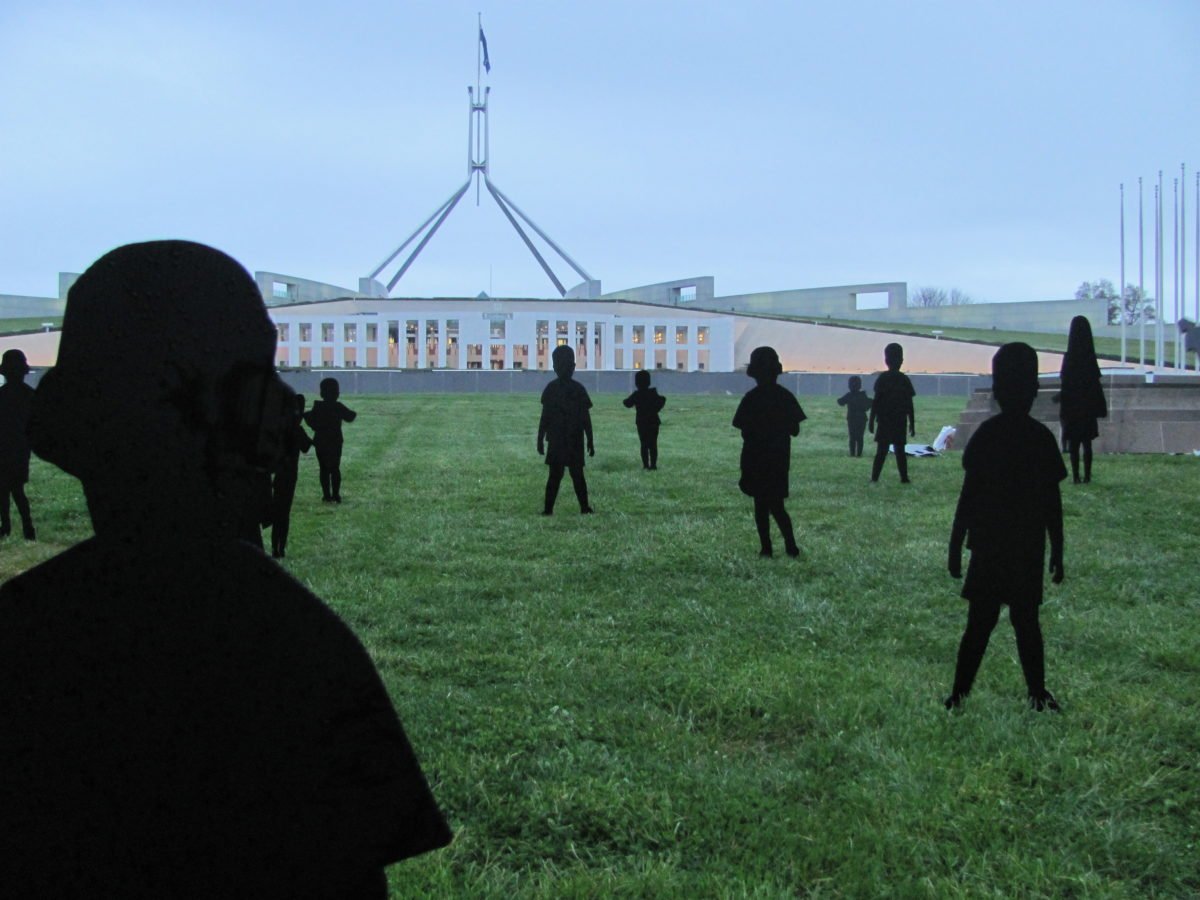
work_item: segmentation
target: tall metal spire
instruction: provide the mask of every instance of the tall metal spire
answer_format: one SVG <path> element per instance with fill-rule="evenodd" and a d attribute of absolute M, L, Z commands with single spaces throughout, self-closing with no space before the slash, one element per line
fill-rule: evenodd
<path fill-rule="evenodd" d="M 359 292 L 372 296 L 387 296 L 395 287 L 474 181 L 478 207 L 481 197 L 481 182 L 556 288 L 560 296 L 589 299 L 600 296 L 600 282 L 592 277 L 563 250 L 490 180 L 488 108 L 490 87 L 482 84 L 483 71 L 490 73 L 490 62 L 480 14 L 478 22 L 477 61 L 477 77 L 475 86 L 468 86 L 469 110 L 467 180 L 440 206 L 397 248 L 366 277 L 360 278 Z M 538 235 L 584 280 L 568 292 L 518 221 L 517 216 Z M 419 238 L 418 243 L 387 283 L 386 288 L 376 279 L 411 244 Z"/>

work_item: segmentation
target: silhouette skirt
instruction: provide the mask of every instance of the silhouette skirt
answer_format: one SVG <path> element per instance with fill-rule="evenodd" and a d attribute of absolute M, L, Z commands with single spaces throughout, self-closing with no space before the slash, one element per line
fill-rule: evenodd
<path fill-rule="evenodd" d="M 1045 565 L 1044 559 L 1021 561 L 994 559 L 972 552 L 961 594 L 963 598 L 970 600 L 980 599 L 1010 605 L 1040 605 L 1043 598 L 1043 572 Z"/>

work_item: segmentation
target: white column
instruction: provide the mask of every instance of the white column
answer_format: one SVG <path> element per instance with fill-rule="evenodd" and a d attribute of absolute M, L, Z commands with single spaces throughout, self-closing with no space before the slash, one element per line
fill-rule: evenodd
<path fill-rule="evenodd" d="M 415 337 L 417 353 L 417 362 L 416 367 L 421 370 L 425 370 L 427 363 L 427 354 L 426 319 L 424 315 L 418 315 L 416 322 L 416 333 Z"/>

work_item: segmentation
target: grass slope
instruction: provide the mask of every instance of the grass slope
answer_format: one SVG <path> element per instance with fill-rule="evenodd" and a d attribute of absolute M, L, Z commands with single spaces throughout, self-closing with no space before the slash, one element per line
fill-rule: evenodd
<path fill-rule="evenodd" d="M 879 486 L 868 487 L 869 460 L 846 457 L 842 414 L 830 398 L 800 398 L 810 417 L 794 447 L 791 508 L 803 557 L 759 560 L 749 501 L 735 488 L 740 440 L 729 426 L 737 397 L 668 398 L 658 473 L 641 471 L 632 417 L 613 395 L 599 395 L 594 412 L 597 455 L 586 467 L 597 516 L 579 517 L 567 479 L 554 518 L 539 516 L 545 469 L 534 450 L 537 401 L 526 396 L 347 397 L 361 416 L 346 428 L 344 505 L 320 505 L 314 459 L 303 460 L 287 567 L 348 620 L 375 658 L 457 836 L 451 848 L 394 867 L 389 873 L 395 897 L 1194 896 L 1199 892 L 1200 630 L 1195 585 L 1196 460 L 1184 457 L 1100 457 L 1092 486 L 1064 485 L 1067 581 L 1048 588 L 1043 612 L 1049 686 L 1064 704 L 1061 715 L 1028 712 L 1011 629 L 1001 621 L 965 713 L 951 717 L 942 710 L 966 609 L 944 567 L 946 539 L 962 472 L 956 455 L 910 463 L 915 484 L 901 487 L 891 461 Z M 0 576 L 7 577 L 90 533 L 77 485 L 36 461 L 31 490 L 41 541 L 0 543 Z M 956 421 L 962 400 L 917 398 L 919 435 Z"/>

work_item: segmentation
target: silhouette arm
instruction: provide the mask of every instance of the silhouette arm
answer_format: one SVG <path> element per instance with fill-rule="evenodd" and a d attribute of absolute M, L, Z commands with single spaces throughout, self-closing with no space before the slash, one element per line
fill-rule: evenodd
<path fill-rule="evenodd" d="M 545 440 L 548 432 L 545 409 L 544 408 L 539 422 L 537 437 L 537 451 L 539 455 L 544 455 L 545 451 Z"/>
<path fill-rule="evenodd" d="M 635 405 L 636 392 L 623 399 L 623 405 L 627 408 L 633 408 Z"/>
<path fill-rule="evenodd" d="M 1053 583 L 1058 584 L 1062 582 L 1064 577 L 1063 554 L 1064 541 L 1063 536 L 1063 518 L 1060 487 L 1055 482 L 1050 489 L 1048 499 L 1046 520 L 1050 543 L 1050 560 L 1049 565 Z"/>
<path fill-rule="evenodd" d="M 339 404 L 339 412 L 343 421 L 349 423 L 354 421 L 358 414 L 343 405 Z"/>
<path fill-rule="evenodd" d="M 973 505 L 974 485 L 974 480 L 969 470 L 964 478 L 964 482 L 957 504 L 951 531 L 948 552 L 948 570 L 950 575 L 957 579 L 962 577 L 962 551 L 967 534 L 970 511 Z"/>
<path fill-rule="evenodd" d="M 583 415 L 583 425 L 586 441 L 587 451 L 589 456 L 594 456 L 594 448 L 592 424 L 589 412 L 585 409 Z"/>

